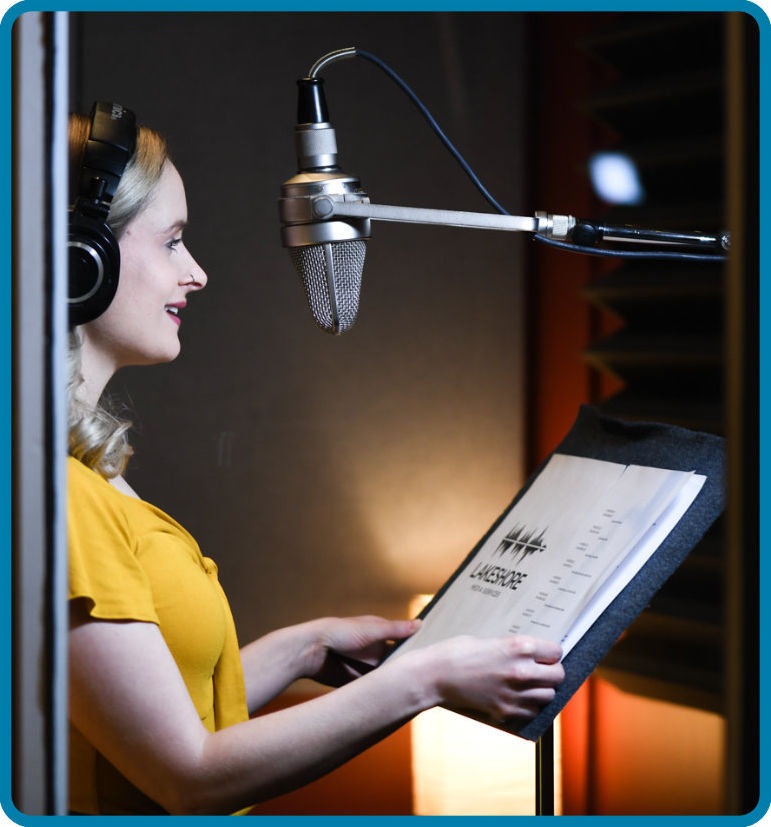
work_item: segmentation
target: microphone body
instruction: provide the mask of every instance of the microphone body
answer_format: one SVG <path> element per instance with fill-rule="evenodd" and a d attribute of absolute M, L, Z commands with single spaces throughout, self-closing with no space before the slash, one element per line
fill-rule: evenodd
<path fill-rule="evenodd" d="M 343 333 L 353 326 L 357 315 L 367 240 L 371 234 L 369 218 L 318 216 L 312 208 L 312 200 L 322 195 L 369 201 L 357 178 L 343 173 L 338 164 L 335 132 L 328 119 L 321 79 L 305 78 L 299 81 L 298 122 L 295 131 L 295 147 L 298 163 L 298 173 L 282 185 L 279 206 L 282 245 L 289 249 L 291 259 L 300 277 L 314 320 L 322 330 L 335 334 Z"/>

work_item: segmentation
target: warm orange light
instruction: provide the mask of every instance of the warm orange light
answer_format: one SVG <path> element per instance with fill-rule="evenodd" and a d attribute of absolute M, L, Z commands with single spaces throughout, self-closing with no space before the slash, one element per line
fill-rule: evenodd
<path fill-rule="evenodd" d="M 533 743 L 443 709 L 433 709 L 419 715 L 411 724 L 413 779 L 413 810 L 415 815 L 535 815 L 535 747 Z M 418 595 L 410 602 L 410 614 L 415 616 L 430 599 L 431 595 Z M 559 725 L 555 724 L 555 755 L 559 756 Z M 555 771 L 555 790 L 560 790 L 559 759 Z M 561 813 L 561 797 L 558 793 L 554 812 Z"/>

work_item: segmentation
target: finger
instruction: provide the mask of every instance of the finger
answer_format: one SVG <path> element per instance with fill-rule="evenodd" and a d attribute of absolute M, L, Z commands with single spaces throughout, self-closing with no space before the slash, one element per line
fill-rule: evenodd
<path fill-rule="evenodd" d="M 553 701 L 556 695 L 556 690 L 552 687 L 535 687 L 518 692 L 516 702 L 517 706 L 524 706 L 536 708 L 540 708 L 547 705 Z"/>
<path fill-rule="evenodd" d="M 390 637 L 394 639 L 404 639 L 414 634 L 422 625 L 422 620 L 418 619 L 410 619 L 412 620 L 392 621 L 392 629 Z"/>
<path fill-rule="evenodd" d="M 534 655 L 534 660 L 539 663 L 548 664 L 555 664 L 561 661 L 563 654 L 562 649 L 559 645 L 552 642 L 545 641 L 546 646 L 538 649 Z"/>
<path fill-rule="evenodd" d="M 393 621 L 378 617 L 366 616 L 367 617 L 351 618 L 343 621 L 343 626 L 338 628 L 338 632 L 329 638 L 327 645 L 334 650 L 358 651 L 360 657 L 370 650 L 373 657 L 377 657 L 382 654 L 382 647 L 387 641 L 403 639 L 413 634 L 420 627 L 420 621 L 406 620 Z"/>
<path fill-rule="evenodd" d="M 543 663 L 556 663 L 562 658 L 562 649 L 560 645 L 553 641 L 537 638 L 530 637 L 525 639 L 525 649 L 522 654 L 529 654 L 536 662 Z"/>
<path fill-rule="evenodd" d="M 554 699 L 554 694 L 553 690 L 538 690 L 528 694 L 520 693 L 517 699 L 504 708 L 500 710 L 501 714 L 500 721 L 504 723 L 509 720 L 515 720 L 519 718 L 524 718 L 531 719 L 540 714 L 545 707 Z"/>
<path fill-rule="evenodd" d="M 555 687 L 562 683 L 565 678 L 565 670 L 561 663 L 551 664 L 552 665 L 534 664 L 536 682 L 546 686 Z"/>
<path fill-rule="evenodd" d="M 500 710 L 500 714 L 494 716 L 490 716 L 494 723 L 501 727 L 514 726 L 519 726 L 528 721 L 536 717 L 541 711 L 541 707 L 534 705 L 529 705 L 524 704 L 513 704 L 504 710 Z"/>
<path fill-rule="evenodd" d="M 555 642 L 524 635 L 515 635 L 501 640 L 510 656 L 521 658 L 529 658 L 536 662 L 549 664 L 558 662 L 562 655 L 562 648 Z"/>
<path fill-rule="evenodd" d="M 512 712 L 512 714 L 503 719 L 502 723 L 505 724 L 510 722 L 515 723 L 534 719 L 541 711 L 541 706 L 533 705 L 527 705 L 523 704 Z"/>
<path fill-rule="evenodd" d="M 388 620 L 381 618 L 369 618 L 366 623 L 363 631 L 366 635 L 369 642 L 376 642 L 388 640 L 398 640 L 406 638 L 410 636 L 421 626 L 421 620 Z"/>
<path fill-rule="evenodd" d="M 533 687 L 540 687 L 555 688 L 561 684 L 565 677 L 564 667 L 560 664 L 547 665 L 532 663 L 527 675 L 523 677 L 522 672 L 518 671 L 516 675 L 512 678 L 512 683 L 522 689 Z"/>

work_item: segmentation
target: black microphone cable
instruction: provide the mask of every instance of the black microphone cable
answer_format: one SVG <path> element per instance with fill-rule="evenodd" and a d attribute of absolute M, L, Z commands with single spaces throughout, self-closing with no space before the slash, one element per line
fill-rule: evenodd
<path fill-rule="evenodd" d="M 678 251 L 648 250 L 617 250 L 609 248 L 586 246 L 547 237 L 536 232 L 532 238 L 539 242 L 558 248 L 590 255 L 631 259 L 683 260 L 696 261 L 725 261 L 728 257 L 720 254 L 694 253 Z"/>
<path fill-rule="evenodd" d="M 453 156 L 486 200 L 502 215 L 511 215 L 490 193 L 459 151 L 441 128 L 436 120 L 428 109 L 405 81 L 381 59 L 370 53 L 357 48 L 355 53 L 376 65 L 390 77 L 407 95 L 425 118 L 444 145 Z"/>
<path fill-rule="evenodd" d="M 381 59 L 371 53 L 354 46 L 351 50 L 340 50 L 340 56 L 352 54 L 364 58 L 378 67 L 396 83 L 419 110 L 445 147 L 456 160 L 478 190 L 496 211 L 503 215 L 512 215 L 491 194 L 457 148 L 447 136 L 426 106 L 408 84 L 389 66 Z M 648 250 L 627 250 L 590 246 L 557 240 L 538 233 L 533 233 L 534 240 L 557 248 L 590 255 L 634 259 L 682 260 L 697 261 L 725 261 L 727 256 L 720 254 L 698 253 L 678 251 Z M 321 58 L 317 63 L 318 68 L 324 65 L 325 59 Z M 339 53 L 331 53 L 329 57 L 334 58 Z"/>

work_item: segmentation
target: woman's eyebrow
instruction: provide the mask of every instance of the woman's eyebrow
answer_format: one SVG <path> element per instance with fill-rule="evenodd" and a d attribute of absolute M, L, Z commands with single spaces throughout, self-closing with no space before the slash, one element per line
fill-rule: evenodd
<path fill-rule="evenodd" d="M 185 228 L 188 224 L 187 220 L 183 220 L 179 219 L 181 220 L 176 221 L 170 225 L 166 228 L 160 231 L 159 234 L 164 235 L 170 232 L 177 230 L 181 230 Z"/>

